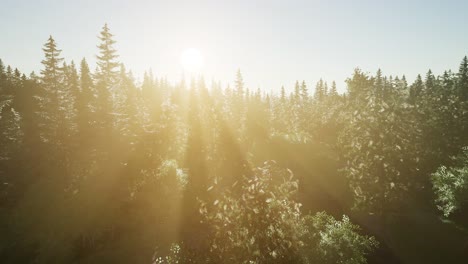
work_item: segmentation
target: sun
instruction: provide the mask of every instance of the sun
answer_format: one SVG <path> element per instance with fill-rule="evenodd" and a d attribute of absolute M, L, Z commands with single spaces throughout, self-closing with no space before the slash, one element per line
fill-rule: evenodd
<path fill-rule="evenodd" d="M 180 60 L 181 64 L 184 70 L 185 71 L 189 73 L 200 73 L 200 72 L 203 67 L 204 63 L 204 59 L 202 53 L 198 50 L 194 48 L 188 48 L 181 53 Z"/>

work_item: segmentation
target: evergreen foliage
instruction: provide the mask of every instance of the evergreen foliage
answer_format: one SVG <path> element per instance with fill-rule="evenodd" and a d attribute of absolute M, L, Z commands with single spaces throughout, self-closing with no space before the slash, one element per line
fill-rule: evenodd
<path fill-rule="evenodd" d="M 275 93 L 247 86 L 239 69 L 230 84 L 223 86 L 215 80 L 207 83 L 203 77 L 186 76 L 174 83 L 147 70 L 141 81 L 118 60 L 114 36 L 105 24 L 98 38 L 96 71 L 92 71 L 84 57 L 79 64 L 63 59 L 55 39 L 50 37 L 43 46 L 44 57 L 40 74 L 26 75 L 0 60 L 0 256 L 2 263 L 348 263 L 440 262 L 440 253 L 451 263 L 464 260 L 466 236 L 468 180 L 467 174 L 468 118 L 468 58 L 464 57 L 458 70 L 436 73 L 429 70 L 423 77 L 419 74 L 410 85 L 405 76 L 385 76 L 381 69 L 371 75 L 357 68 L 346 82 L 347 91 L 338 91 L 337 84 L 320 79 L 313 91 L 304 80 L 282 88 Z M 422 250 L 404 250 L 417 244 Z M 436 208 L 445 216 L 442 222 Z M 440 251 L 432 250 L 437 242 Z"/>

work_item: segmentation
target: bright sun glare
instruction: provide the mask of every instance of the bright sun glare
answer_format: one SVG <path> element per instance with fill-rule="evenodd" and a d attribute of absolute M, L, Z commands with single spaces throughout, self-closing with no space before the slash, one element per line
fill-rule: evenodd
<path fill-rule="evenodd" d="M 200 51 L 194 48 L 190 48 L 185 50 L 184 50 L 182 54 L 181 53 L 180 61 L 184 70 L 190 73 L 199 73 L 203 67 L 204 61 L 203 57 Z"/>

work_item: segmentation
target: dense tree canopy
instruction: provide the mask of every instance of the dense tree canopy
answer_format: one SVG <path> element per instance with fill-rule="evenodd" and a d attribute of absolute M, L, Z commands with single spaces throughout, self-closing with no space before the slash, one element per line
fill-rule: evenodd
<path fill-rule="evenodd" d="M 2 263 L 355 263 L 462 263 L 467 251 L 467 157 L 463 147 L 468 146 L 468 58 L 464 57 L 457 72 L 446 71 L 438 75 L 430 70 L 424 75 L 418 75 L 410 85 L 405 76 L 385 76 L 380 68 L 374 76 L 357 68 L 346 81 L 347 90 L 340 93 L 335 82 L 320 80 L 314 86 L 300 80 L 273 93 L 247 86 L 240 70 L 233 76 L 233 84 L 224 86 L 215 80 L 207 84 L 202 76 L 185 76 L 178 82 L 171 82 L 148 69 L 141 82 L 118 59 L 114 37 L 106 24 L 98 37 L 96 70 L 83 58 L 79 64 L 62 58 L 58 44 L 51 35 L 43 47 L 44 57 L 39 75 L 32 73 L 28 76 L 0 61 L 0 259 Z"/>

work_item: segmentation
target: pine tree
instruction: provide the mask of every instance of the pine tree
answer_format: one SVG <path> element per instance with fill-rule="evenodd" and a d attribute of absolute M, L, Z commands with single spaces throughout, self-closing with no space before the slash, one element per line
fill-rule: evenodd
<path fill-rule="evenodd" d="M 141 88 L 142 94 L 144 99 L 147 100 L 152 100 L 154 96 L 154 92 L 153 81 L 149 74 L 145 71 L 144 74 L 143 82 Z"/>
<path fill-rule="evenodd" d="M 300 92 L 301 98 L 303 102 L 307 102 L 308 100 L 308 89 L 306 84 L 305 81 L 302 81 L 300 89 Z"/>
<path fill-rule="evenodd" d="M 118 114 L 116 120 L 119 130 L 118 135 L 125 137 L 125 141 L 133 144 L 135 139 L 138 118 L 137 115 L 137 90 L 135 86 L 131 72 L 127 72 L 125 66 L 121 64 L 119 77 L 119 81 L 118 88 L 116 92 L 115 106 L 115 110 L 114 112 Z"/>
<path fill-rule="evenodd" d="M 331 86 L 330 93 L 329 92 L 330 96 L 334 97 L 338 96 L 337 87 L 336 88 L 336 83 L 337 82 L 333 81 Z"/>
<path fill-rule="evenodd" d="M 234 120 L 234 127 L 238 128 L 239 132 L 243 131 L 244 129 L 244 125 L 246 110 L 245 92 L 244 87 L 244 83 L 242 75 L 240 69 L 237 72 L 235 82 L 235 90 L 233 91 L 234 95 L 232 102 L 233 105 L 232 108 L 233 113 L 232 113 Z"/>
<path fill-rule="evenodd" d="M 384 80 L 383 78 L 381 69 L 378 69 L 376 75 L 374 82 L 374 86 L 376 91 L 376 93 L 378 96 L 378 98 L 384 98 Z"/>
<path fill-rule="evenodd" d="M 89 67 L 85 58 L 82 58 L 80 65 L 80 75 L 79 82 L 80 92 L 77 98 L 76 109 L 77 107 L 77 119 L 78 129 L 82 142 L 87 141 L 92 134 L 91 129 L 96 122 L 97 122 L 94 116 L 95 108 L 96 110 L 96 102 L 94 94 L 94 86 L 93 81 Z"/>
<path fill-rule="evenodd" d="M 117 52 L 113 46 L 116 42 L 113 38 L 114 35 L 110 33 L 110 31 L 106 23 L 102 29 L 99 38 L 101 42 L 98 46 L 99 50 L 99 55 L 97 55 L 97 64 L 98 66 L 97 81 L 104 83 L 105 86 L 109 88 L 117 81 L 118 72 L 117 69 L 119 64 L 116 60 L 118 57 Z"/>
<path fill-rule="evenodd" d="M 452 92 L 454 88 L 454 82 L 453 75 L 451 71 L 444 71 L 444 73 L 442 77 L 442 85 L 444 90 L 443 93 L 444 94 L 446 95 Z"/>
<path fill-rule="evenodd" d="M 5 79 L 7 82 L 11 82 L 13 78 L 13 70 L 9 64 L 6 68 L 5 75 Z"/>
<path fill-rule="evenodd" d="M 239 68 L 236 74 L 235 87 L 236 95 L 241 101 L 244 96 L 244 83 L 242 75 L 240 70 Z"/>
<path fill-rule="evenodd" d="M 0 81 L 2 82 L 2 86 L 0 86 L 0 147 L 0 179 L 7 176 L 3 173 L 7 173 L 1 169 L 8 165 L 6 161 L 13 159 L 20 147 L 21 132 L 20 127 L 20 116 L 18 112 L 15 108 L 17 104 L 17 90 L 21 88 L 20 85 L 21 77 L 16 80 L 18 75 L 20 75 L 19 71 L 15 69 L 14 74 L 7 78 L 7 76 L 4 67 L 0 60 Z"/>
<path fill-rule="evenodd" d="M 55 41 L 51 35 L 48 40 L 44 46 L 43 50 L 45 54 L 45 58 L 42 62 L 45 68 L 41 71 L 43 84 L 55 90 L 54 92 L 56 92 L 58 86 L 62 78 L 62 70 L 64 70 L 60 67 L 60 63 L 64 60 L 60 56 L 61 50 L 58 49 Z"/>
<path fill-rule="evenodd" d="M 468 100 L 468 57 L 466 56 L 465 56 L 462 61 L 459 68 L 459 71 L 457 75 L 458 79 L 457 82 L 457 86 L 460 96 L 460 98 L 464 101 Z"/>
<path fill-rule="evenodd" d="M 295 104 L 298 104 L 300 102 L 301 96 L 301 88 L 298 80 L 296 80 L 294 90 L 294 100 Z"/>
<path fill-rule="evenodd" d="M 118 57 L 117 53 L 113 46 L 116 42 L 113 38 L 113 34 L 111 34 L 107 24 L 105 24 L 100 34 L 99 38 L 102 43 L 98 45 L 99 51 L 99 55 L 97 55 L 97 63 L 98 67 L 96 75 L 97 99 L 97 118 L 100 122 L 99 126 L 101 130 L 100 135 L 101 137 L 109 139 L 109 135 L 112 134 L 113 120 L 112 112 L 113 108 L 112 93 L 115 85 L 118 80 L 118 74 L 117 69 L 119 64 L 116 60 Z"/>
<path fill-rule="evenodd" d="M 325 90 L 324 83 L 322 79 L 320 79 L 319 82 L 317 82 L 315 90 L 314 97 L 316 100 L 320 101 L 324 98 L 325 94 Z"/>
<path fill-rule="evenodd" d="M 42 90 L 39 99 L 40 110 L 39 115 L 41 121 L 40 125 L 42 129 L 42 137 L 44 141 L 50 142 L 56 138 L 60 121 L 60 91 L 63 79 L 63 69 L 59 64 L 64 60 L 60 56 L 61 50 L 58 49 L 55 41 L 51 35 L 43 48 L 45 54 L 45 58 L 42 62 L 44 67 L 41 71 L 42 77 Z"/>
<path fill-rule="evenodd" d="M 421 75 L 418 74 L 418 75 L 415 81 L 410 87 L 409 98 L 409 102 L 413 104 L 416 103 L 420 96 L 424 88 L 424 83 L 423 83 Z"/>
<path fill-rule="evenodd" d="M 406 79 L 406 77 L 404 74 L 401 79 L 401 89 L 403 94 L 408 94 L 409 90 L 408 92 L 408 83 Z"/>
<path fill-rule="evenodd" d="M 0 58 L 0 94 L 3 93 L 4 89 L 6 89 L 6 76 L 5 67 L 2 60 Z"/>
<path fill-rule="evenodd" d="M 281 103 L 285 103 L 286 101 L 286 95 L 284 86 L 281 87 L 280 97 Z"/>
<path fill-rule="evenodd" d="M 3 101 L 0 100 L 0 174 L 0 180 L 3 184 L 0 187 L 0 199 L 2 199 L 2 204 L 8 201 L 11 198 L 3 196 L 9 192 L 3 188 L 10 186 L 14 186 L 16 180 L 14 176 L 19 172 L 15 169 L 15 165 L 18 166 L 18 159 L 20 156 L 22 150 L 23 152 L 22 146 L 23 132 L 21 128 L 21 117 L 17 110 L 13 108 L 14 103 L 13 102 L 14 98 L 10 98 L 9 100 Z"/>
<path fill-rule="evenodd" d="M 368 95 L 369 89 L 372 89 L 374 82 L 368 75 L 364 73 L 358 68 L 357 67 L 354 71 L 352 78 L 348 78 L 346 81 L 348 88 L 349 97 L 351 100 L 358 99 L 363 96 L 366 96 L 367 93 Z"/>
<path fill-rule="evenodd" d="M 428 70 L 425 81 L 425 93 L 430 96 L 435 94 L 436 86 L 436 79 L 431 70 Z"/>
<path fill-rule="evenodd" d="M 63 67 L 64 71 L 64 80 L 63 87 L 60 91 L 60 110 L 62 117 L 63 122 L 62 122 L 64 137 L 71 137 L 77 135 L 77 112 L 76 103 L 77 99 L 80 95 L 79 84 L 79 79 L 76 67 L 73 60 L 69 66 L 64 63 Z"/>

